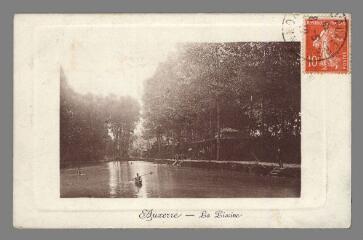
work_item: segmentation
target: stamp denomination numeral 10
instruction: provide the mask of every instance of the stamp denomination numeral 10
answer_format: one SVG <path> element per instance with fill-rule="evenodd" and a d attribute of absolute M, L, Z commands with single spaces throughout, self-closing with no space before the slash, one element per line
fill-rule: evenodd
<path fill-rule="evenodd" d="M 318 57 L 314 55 L 310 56 L 312 55 L 308 55 L 307 58 L 308 66 L 311 67 L 316 67 L 318 64 Z"/>

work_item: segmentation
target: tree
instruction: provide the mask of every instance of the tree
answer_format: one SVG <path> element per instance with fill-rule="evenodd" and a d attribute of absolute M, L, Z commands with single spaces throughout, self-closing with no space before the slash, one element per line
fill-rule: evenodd
<path fill-rule="evenodd" d="M 159 151 L 168 142 L 174 142 L 174 146 L 187 145 L 198 140 L 209 141 L 211 149 L 215 148 L 215 155 L 209 157 L 219 160 L 221 144 L 221 129 L 228 128 L 236 129 L 240 132 L 246 131 L 252 141 L 262 139 L 266 144 L 272 139 L 286 139 L 290 136 L 295 136 L 300 139 L 300 61 L 293 51 L 299 49 L 299 43 L 259 43 L 247 42 L 245 43 L 189 43 L 179 45 L 179 54 L 169 57 L 166 62 L 160 64 L 153 77 L 147 80 L 145 84 L 144 103 L 144 114 L 145 122 L 144 126 L 149 137 L 156 137 Z M 171 137 L 172 141 L 161 141 Z"/>
<path fill-rule="evenodd" d="M 111 146 L 113 157 L 120 159 L 124 159 L 128 157 L 128 152 L 130 141 L 130 136 L 132 135 L 135 125 L 139 118 L 140 107 L 137 101 L 129 97 L 119 97 L 113 96 L 103 97 L 90 94 L 80 94 L 75 92 L 68 84 L 64 71 L 61 68 L 60 79 L 60 156 L 61 162 L 74 162 L 79 164 L 84 161 L 99 161 L 106 157 L 110 144 Z"/>

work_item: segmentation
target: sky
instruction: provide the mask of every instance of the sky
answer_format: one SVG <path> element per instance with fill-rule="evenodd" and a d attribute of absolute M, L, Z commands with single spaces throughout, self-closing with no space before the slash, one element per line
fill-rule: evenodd
<path fill-rule="evenodd" d="M 143 82 L 149 78 L 152 77 L 159 63 L 165 61 L 168 55 L 175 53 L 177 42 L 166 35 L 160 34 L 156 31 L 151 29 L 143 28 L 135 30 L 131 28 L 111 28 L 104 27 L 99 29 L 85 28 L 80 27 L 65 31 L 63 35 L 63 42 L 60 62 L 69 84 L 75 91 L 82 94 L 91 93 L 104 96 L 111 94 L 118 96 L 130 96 L 137 100 L 142 107 L 142 103 L 143 89 Z M 135 134 L 142 135 L 143 128 L 142 123 L 142 119 L 140 119 L 134 131 Z"/>
<path fill-rule="evenodd" d="M 109 94 L 114 94 L 120 96 L 130 96 L 134 98 L 142 105 L 143 86 L 143 82 L 153 75 L 159 63 L 165 61 L 169 53 L 175 51 L 176 43 L 171 41 L 164 41 L 156 36 L 146 33 L 143 37 L 141 30 L 136 33 L 129 33 L 124 30 L 119 32 L 115 31 L 111 28 L 94 31 L 80 28 L 79 30 L 68 31 L 64 35 L 64 39 L 61 63 L 70 85 L 77 93 L 91 93 L 105 96 Z M 129 37 L 124 37 L 126 33 Z"/>

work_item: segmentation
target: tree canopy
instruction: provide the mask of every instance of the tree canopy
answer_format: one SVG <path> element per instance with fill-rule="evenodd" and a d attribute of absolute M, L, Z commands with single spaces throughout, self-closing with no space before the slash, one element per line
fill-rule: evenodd
<path fill-rule="evenodd" d="M 60 146 L 61 162 L 98 161 L 103 159 L 108 156 L 114 158 L 127 158 L 131 136 L 139 119 L 140 113 L 140 107 L 138 102 L 130 97 L 118 96 L 112 95 L 105 97 L 89 94 L 80 94 L 74 91 L 69 85 L 66 78 L 65 73 L 61 69 L 60 82 Z"/>
<path fill-rule="evenodd" d="M 162 147 L 173 149 L 169 154 L 174 154 L 178 147 L 193 149 L 192 143 L 204 141 L 214 142 L 214 150 L 209 149 L 210 153 L 206 158 L 219 159 L 218 150 L 224 132 L 230 129 L 239 132 L 239 139 L 247 136 L 249 142 L 261 139 L 268 140 L 272 144 L 271 139 L 278 144 L 295 138 L 299 147 L 300 143 L 300 60 L 296 54 L 300 48 L 300 43 L 272 42 L 240 42 L 236 43 L 186 43 L 178 45 L 178 54 L 170 55 L 166 62 L 161 63 L 152 77 L 146 81 L 144 92 L 144 103 L 145 139 L 157 138 L 156 143 L 159 154 Z M 276 149 L 284 146 L 275 146 L 270 149 Z M 299 159 L 299 150 L 296 149 L 297 154 Z"/>

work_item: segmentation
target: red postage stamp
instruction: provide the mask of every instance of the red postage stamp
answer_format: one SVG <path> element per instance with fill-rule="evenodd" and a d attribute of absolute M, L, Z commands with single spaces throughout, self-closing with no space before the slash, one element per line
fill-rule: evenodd
<path fill-rule="evenodd" d="M 349 42 L 348 37 L 349 23 L 347 18 L 342 18 L 338 19 L 334 18 L 309 18 L 305 20 L 305 72 L 310 73 L 348 73 L 350 68 L 349 55 Z"/>

